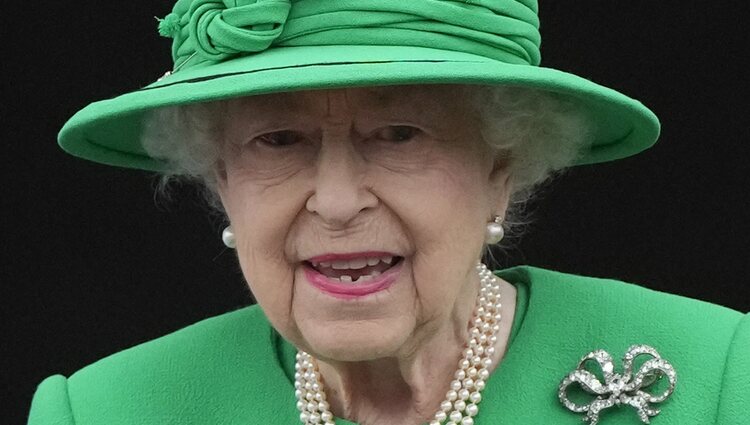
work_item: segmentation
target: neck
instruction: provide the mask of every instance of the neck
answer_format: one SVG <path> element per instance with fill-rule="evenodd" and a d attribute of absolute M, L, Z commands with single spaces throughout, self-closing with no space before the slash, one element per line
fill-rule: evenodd
<path fill-rule="evenodd" d="M 469 338 L 469 324 L 473 317 L 473 311 L 479 287 L 477 281 L 473 281 L 464 289 L 467 296 L 458 301 L 451 316 L 431 329 L 420 329 L 415 332 L 410 347 L 406 347 L 394 356 L 359 362 L 318 361 L 318 367 L 325 384 L 325 391 L 334 415 L 347 418 L 362 425 L 411 425 L 429 422 L 438 411 L 458 367 L 458 362 Z M 498 278 L 501 287 L 502 317 L 490 373 L 497 366 L 505 353 L 514 315 L 516 295 L 515 287 Z"/>

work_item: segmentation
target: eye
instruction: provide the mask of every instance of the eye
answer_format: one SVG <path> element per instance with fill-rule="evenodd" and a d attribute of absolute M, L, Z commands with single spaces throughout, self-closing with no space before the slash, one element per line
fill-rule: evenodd
<path fill-rule="evenodd" d="M 410 140 L 419 135 L 422 131 L 416 127 L 405 125 L 394 125 L 390 126 L 384 127 L 375 131 L 374 136 L 379 139 L 382 140 L 398 142 L 405 142 Z"/>
<path fill-rule="evenodd" d="M 303 140 L 305 136 L 300 133 L 290 130 L 283 130 L 267 133 L 256 137 L 251 141 L 256 144 L 276 148 L 280 148 L 293 145 Z"/>

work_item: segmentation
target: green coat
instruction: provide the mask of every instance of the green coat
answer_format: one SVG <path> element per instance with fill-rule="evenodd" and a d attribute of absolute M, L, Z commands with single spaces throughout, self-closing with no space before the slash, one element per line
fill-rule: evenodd
<path fill-rule="evenodd" d="M 621 370 L 621 357 L 631 344 L 649 344 L 674 366 L 678 376 L 675 392 L 665 402 L 653 405 L 663 411 L 651 420 L 653 425 L 745 425 L 750 424 L 750 316 L 716 305 L 612 280 L 583 277 L 527 266 L 520 266 L 495 272 L 518 288 L 518 301 L 509 350 L 487 384 L 475 424 L 529 425 L 542 424 L 580 425 L 582 416 L 564 409 L 556 397 L 560 380 L 574 369 L 582 355 L 601 347 L 615 358 L 616 372 Z M 293 389 L 294 348 L 278 336 L 258 307 L 252 306 L 210 318 L 172 333 L 106 357 L 66 377 L 54 374 L 39 383 L 32 405 L 28 425 L 130 425 L 299 424 Z M 602 412 L 600 425 L 640 424 L 634 409 L 628 406 L 614 407 Z M 340 419 L 337 424 L 351 424 Z"/>

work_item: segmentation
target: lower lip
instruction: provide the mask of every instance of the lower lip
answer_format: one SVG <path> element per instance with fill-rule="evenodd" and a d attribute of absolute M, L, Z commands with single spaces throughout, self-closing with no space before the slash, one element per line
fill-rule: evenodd
<path fill-rule="evenodd" d="M 381 274 L 369 280 L 365 283 L 353 284 L 345 284 L 331 279 L 307 265 L 303 268 L 305 276 L 312 285 L 324 292 L 336 298 L 349 299 L 363 297 L 389 288 L 396 280 L 401 269 L 403 260 L 398 263 Z"/>

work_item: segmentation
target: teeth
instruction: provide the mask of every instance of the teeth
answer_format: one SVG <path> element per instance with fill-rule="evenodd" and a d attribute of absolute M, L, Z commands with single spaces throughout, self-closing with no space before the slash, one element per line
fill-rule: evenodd
<path fill-rule="evenodd" d="M 365 268 L 368 264 L 366 257 L 360 259 L 348 260 L 333 261 L 330 266 L 334 269 L 342 270 L 345 269 L 351 269 L 355 270 Z"/>
<path fill-rule="evenodd" d="M 350 275 L 343 275 L 339 278 L 333 277 L 329 277 L 329 279 L 337 282 L 346 283 L 350 283 L 354 284 L 361 283 L 368 281 L 376 277 L 382 273 L 374 270 L 371 274 L 365 275 L 360 276 L 360 277 L 354 281 Z"/>
<path fill-rule="evenodd" d="M 339 260 L 337 261 L 333 261 L 331 265 L 332 269 L 348 269 L 349 262 L 345 260 Z"/>
<path fill-rule="evenodd" d="M 393 263 L 394 257 L 392 256 L 384 256 L 382 257 L 377 257 L 359 258 L 351 260 L 321 261 L 322 262 L 311 261 L 313 267 L 317 267 L 332 268 L 336 270 L 359 270 L 369 266 L 374 266 L 381 262 L 389 265 Z"/>
<path fill-rule="evenodd" d="M 361 269 L 367 266 L 368 262 L 366 258 L 358 258 L 360 259 L 349 260 L 348 264 L 348 268 L 356 270 Z"/>
<path fill-rule="evenodd" d="M 352 284 L 362 283 L 370 280 L 379 275 L 380 275 L 380 272 L 374 271 L 373 273 L 366 275 L 360 276 L 357 280 L 353 280 L 351 276 L 347 275 L 343 275 L 339 278 L 330 278 L 343 283 L 354 283 Z"/>

